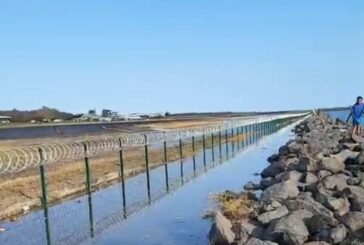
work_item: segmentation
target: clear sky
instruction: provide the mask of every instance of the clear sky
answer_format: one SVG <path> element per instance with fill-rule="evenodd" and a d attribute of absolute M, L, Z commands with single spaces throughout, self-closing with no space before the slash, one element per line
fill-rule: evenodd
<path fill-rule="evenodd" d="M 356 96 L 364 93 L 364 12 L 364 0 L 336 0 L 185 0 L 181 1 L 159 0 L 102 1 L 90 0 L 84 1 L 66 0 L 58 1 L 36 0 L 0 0 L 0 109 L 33 109 L 45 105 L 72 112 L 83 112 L 90 108 L 109 108 L 122 112 L 128 112 L 238 111 L 294 109 L 348 105 L 354 102 Z"/>

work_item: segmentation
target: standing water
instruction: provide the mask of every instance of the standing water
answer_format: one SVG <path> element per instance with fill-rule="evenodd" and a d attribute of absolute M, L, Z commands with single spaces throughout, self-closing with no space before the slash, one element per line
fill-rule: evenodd
<path fill-rule="evenodd" d="M 274 133 L 272 133 L 285 124 L 274 124 L 277 126 L 267 127 L 251 126 L 247 127 L 245 132 L 248 137 L 241 141 L 234 138 L 234 131 L 225 132 L 225 139 L 231 138 L 228 143 L 221 144 L 221 135 L 205 139 L 215 141 L 211 148 L 201 151 L 194 157 L 189 157 L 168 164 L 151 170 L 147 179 L 145 173 L 140 174 L 125 181 L 125 186 L 120 182 L 107 188 L 50 207 L 48 220 L 42 218 L 42 210 L 34 212 L 14 222 L 0 223 L 0 227 L 4 227 L 6 231 L 0 235 L 0 244 L 102 244 L 208 244 L 207 236 L 211 223 L 207 220 L 202 219 L 203 214 L 215 204 L 208 197 L 213 193 L 221 192 L 227 189 L 241 191 L 243 186 L 247 181 L 257 179 L 254 174 L 261 171 L 267 164 L 266 158 L 276 152 L 278 148 L 292 137 L 291 126 Z"/>
<path fill-rule="evenodd" d="M 331 111 L 327 112 L 328 116 L 334 119 L 338 119 L 345 122 L 347 119 L 350 112 L 350 110 L 340 110 L 336 111 Z"/>
<path fill-rule="evenodd" d="M 117 225 L 85 244 L 98 244 L 102 245 L 115 244 L 182 244 L 208 244 L 207 237 L 211 223 L 209 220 L 202 219 L 203 214 L 214 204 L 208 197 L 213 193 L 222 192 L 228 189 L 230 190 L 241 191 L 243 186 L 247 181 L 259 179 L 253 175 L 262 170 L 267 164 L 266 158 L 276 152 L 279 147 L 294 136 L 291 131 L 292 126 L 285 128 L 274 134 L 263 138 L 250 147 L 241 152 L 232 159 L 228 160 L 225 164 L 220 165 L 198 178 L 192 180 L 174 192 L 168 195 L 139 212 L 131 216 L 123 222 Z"/>

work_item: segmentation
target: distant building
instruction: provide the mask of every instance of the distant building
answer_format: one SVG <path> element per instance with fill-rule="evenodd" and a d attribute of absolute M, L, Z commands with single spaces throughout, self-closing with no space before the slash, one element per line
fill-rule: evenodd
<path fill-rule="evenodd" d="M 55 123 L 59 123 L 63 122 L 63 119 L 53 119 L 54 124 Z"/>
<path fill-rule="evenodd" d="M 112 111 L 108 109 L 103 109 L 102 112 L 102 117 L 106 118 L 111 117 L 112 117 Z"/>
<path fill-rule="evenodd" d="M 140 114 L 136 113 L 130 113 L 132 114 L 128 114 L 124 116 L 125 120 L 138 120 L 142 119 Z"/>
<path fill-rule="evenodd" d="M 111 117 L 115 118 L 119 118 L 119 116 L 118 112 L 113 112 L 115 111 L 111 112 Z"/>
<path fill-rule="evenodd" d="M 11 122 L 12 117 L 6 116 L 0 116 L 0 124 L 7 124 Z"/>
<path fill-rule="evenodd" d="M 112 120 L 112 118 L 110 117 L 103 117 L 99 118 L 99 121 L 102 122 L 111 122 Z"/>
<path fill-rule="evenodd" d="M 88 114 L 91 115 L 96 116 L 96 110 L 94 109 L 92 109 L 88 111 Z"/>
<path fill-rule="evenodd" d="M 96 121 L 100 121 L 101 117 L 95 114 L 93 114 L 87 113 L 89 114 L 84 114 L 78 115 L 72 119 L 74 120 L 72 121 L 79 122 L 87 122 L 87 121 L 91 122 Z"/>

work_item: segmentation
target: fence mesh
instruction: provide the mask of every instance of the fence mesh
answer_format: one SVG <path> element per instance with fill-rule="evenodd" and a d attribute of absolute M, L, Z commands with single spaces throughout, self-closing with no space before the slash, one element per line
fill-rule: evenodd
<path fill-rule="evenodd" d="M 6 230 L 0 234 L 0 244 L 78 244 L 119 223 L 133 213 L 154 202 L 194 178 L 219 165 L 260 138 L 304 116 L 305 115 L 287 115 L 279 117 L 262 119 L 256 123 L 242 122 L 226 123 L 206 128 L 192 128 L 175 131 L 131 134 L 118 137 L 107 137 L 96 140 L 47 145 L 0 152 L 0 197 L 6 198 L 6 202 L 0 202 L 0 216 L 2 220 L 8 219 L 13 220 L 0 222 L 0 227 Z"/>

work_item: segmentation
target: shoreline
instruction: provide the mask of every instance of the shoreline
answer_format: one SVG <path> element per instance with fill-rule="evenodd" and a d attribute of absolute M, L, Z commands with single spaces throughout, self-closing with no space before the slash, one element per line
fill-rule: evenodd
<path fill-rule="evenodd" d="M 277 153 L 268 158 L 269 165 L 260 174 L 262 178 L 260 183 L 247 182 L 244 187 L 245 191 L 238 193 L 228 191 L 218 195 L 217 199 L 219 208 L 213 215 L 214 221 L 210 230 L 209 239 L 211 244 L 222 245 L 228 244 L 265 245 L 283 244 L 292 245 L 305 244 L 314 245 L 337 244 L 364 244 L 364 144 L 355 143 L 351 138 L 347 127 L 338 121 L 334 121 L 321 114 L 312 117 L 297 125 L 294 129 L 296 137 L 281 147 Z M 261 194 L 258 198 L 257 193 Z"/>

